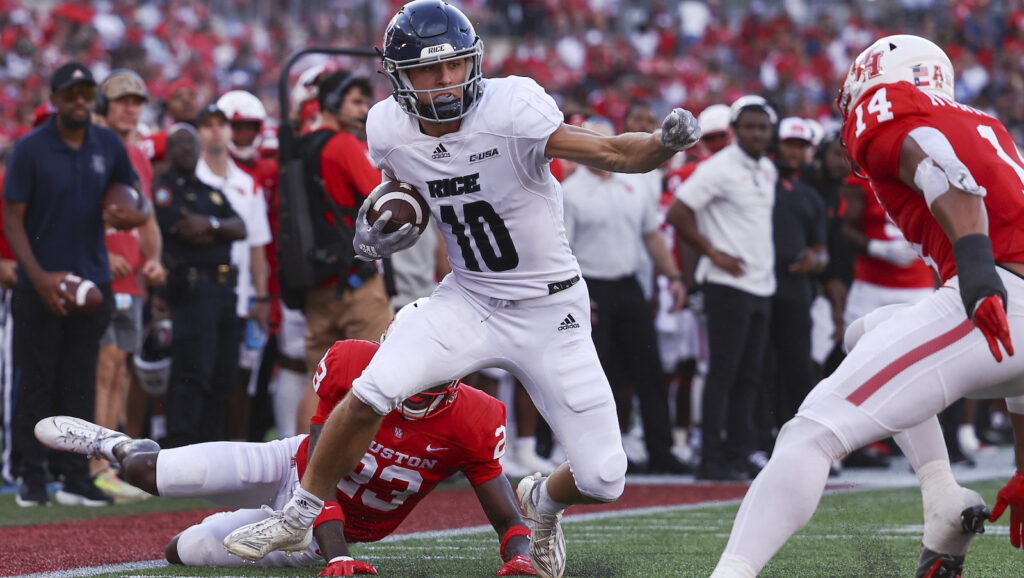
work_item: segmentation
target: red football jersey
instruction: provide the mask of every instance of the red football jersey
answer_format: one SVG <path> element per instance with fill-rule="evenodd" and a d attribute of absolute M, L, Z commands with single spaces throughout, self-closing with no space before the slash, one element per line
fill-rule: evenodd
<path fill-rule="evenodd" d="M 987 114 L 937 94 L 923 92 L 908 82 L 879 85 L 863 95 L 846 120 L 843 135 L 852 157 L 867 173 L 880 203 L 910 242 L 921 246 L 921 252 L 937 269 L 943 282 L 956 274 L 951 244 L 939 224 L 932 215 L 923 196 L 901 182 L 898 175 L 900 150 L 904 139 L 915 127 L 932 127 L 941 132 L 951 144 L 957 157 L 967 166 L 977 183 L 987 191 L 984 201 L 987 211 L 994 255 L 997 262 L 1024 262 L 1024 163 L 1011 137 L 1000 122 Z"/>
<path fill-rule="evenodd" d="M 358 467 L 338 484 L 337 497 L 345 518 L 345 538 L 351 542 L 369 542 L 379 540 L 391 533 L 422 499 L 441 481 L 458 472 L 463 472 L 474 487 L 503 474 L 498 460 L 505 452 L 505 407 L 496 399 L 462 383 L 455 401 L 445 411 L 421 420 L 407 420 L 395 411 L 387 415 Z M 323 424 L 332 410 L 351 388 L 352 381 L 361 374 L 380 345 L 355 339 L 335 343 L 321 361 L 314 376 L 314 385 L 320 400 L 311 424 Z M 296 454 L 300 477 L 304 473 L 308 450 L 308 440 L 303 442 Z"/>
<path fill-rule="evenodd" d="M 924 262 L 919 260 L 906 267 L 902 267 L 881 259 L 859 253 L 856 258 L 854 275 L 855 279 L 885 287 L 898 288 L 934 288 L 934 273 Z M 868 182 L 852 173 L 846 180 L 846 184 L 862 188 L 864 196 L 864 207 L 861 224 L 863 233 L 870 239 L 887 241 L 904 238 L 897 226 L 889 217 L 878 201 Z"/>
<path fill-rule="evenodd" d="M 163 161 L 166 148 L 167 130 L 162 130 L 140 138 L 137 145 L 145 154 L 150 161 L 155 162 Z"/>

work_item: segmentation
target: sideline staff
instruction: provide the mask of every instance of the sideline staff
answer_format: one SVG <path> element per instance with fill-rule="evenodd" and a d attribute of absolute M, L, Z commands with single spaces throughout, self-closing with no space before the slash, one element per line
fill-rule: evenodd
<path fill-rule="evenodd" d="M 174 447 L 193 443 L 223 439 L 227 398 L 238 377 L 237 351 L 240 328 L 235 310 L 237 270 L 229 264 L 232 242 L 246 237 L 244 223 L 221 193 L 198 180 L 195 171 L 199 156 L 198 135 L 191 125 L 179 123 L 169 130 L 166 153 L 171 167 L 154 182 L 154 200 L 158 222 L 164 238 L 164 258 L 168 269 L 167 300 L 172 312 L 173 331 L 171 376 L 166 403 L 168 426 L 167 446 Z"/>

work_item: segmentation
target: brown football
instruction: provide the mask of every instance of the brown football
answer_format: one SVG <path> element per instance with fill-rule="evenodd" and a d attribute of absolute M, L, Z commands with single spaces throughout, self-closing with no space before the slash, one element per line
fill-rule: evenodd
<path fill-rule="evenodd" d="M 90 313 L 103 303 L 103 295 L 97 286 L 91 281 L 69 273 L 60 283 L 60 288 L 71 295 L 72 300 L 65 300 L 63 304 L 68 313 L 72 315 L 84 315 Z"/>
<path fill-rule="evenodd" d="M 112 204 L 127 209 L 127 221 L 117 228 L 126 229 L 131 229 L 142 225 L 149 218 L 149 204 L 142 194 L 136 189 L 122 183 L 112 183 L 105 192 L 103 199 L 103 206 L 104 210 Z"/>
<path fill-rule="evenodd" d="M 397 230 L 406 223 L 410 223 L 422 232 L 429 222 L 430 212 L 428 204 L 413 186 L 407 183 L 396 181 L 385 181 L 374 189 L 371 194 L 380 192 L 380 196 L 370 208 L 367 214 L 367 222 L 372 225 L 385 211 L 391 211 L 392 216 L 384 228 L 384 232 L 389 233 Z"/>

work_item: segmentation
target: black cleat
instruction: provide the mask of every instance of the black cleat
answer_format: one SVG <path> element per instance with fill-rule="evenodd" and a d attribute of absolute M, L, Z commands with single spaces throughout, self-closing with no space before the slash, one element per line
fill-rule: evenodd
<path fill-rule="evenodd" d="M 984 523 L 990 519 L 991 511 L 983 505 L 968 507 L 961 512 L 961 527 L 965 533 L 983 534 L 985 532 Z"/>
<path fill-rule="evenodd" d="M 922 545 L 918 566 L 915 574 L 915 578 L 960 578 L 963 570 L 964 557 L 960 556 L 952 556 L 938 553 L 933 551 Z"/>

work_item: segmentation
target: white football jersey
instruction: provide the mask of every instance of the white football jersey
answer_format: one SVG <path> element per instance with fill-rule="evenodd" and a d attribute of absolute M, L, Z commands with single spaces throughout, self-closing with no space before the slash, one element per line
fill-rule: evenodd
<path fill-rule="evenodd" d="M 459 131 L 436 138 L 421 133 L 417 120 L 404 112 L 392 97 L 380 102 L 369 111 L 367 133 L 371 161 L 387 175 L 415 186 L 427 201 L 442 232 L 455 278 L 468 290 L 495 298 L 516 300 L 548 295 L 548 284 L 563 281 L 579 274 L 579 266 L 569 247 L 564 227 L 561 185 L 552 176 L 544 152 L 548 137 L 561 125 L 563 116 L 551 97 L 531 78 L 512 77 L 484 80 L 480 100 L 463 120 Z"/>

